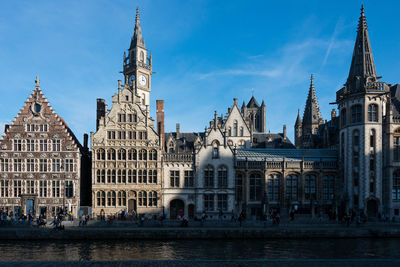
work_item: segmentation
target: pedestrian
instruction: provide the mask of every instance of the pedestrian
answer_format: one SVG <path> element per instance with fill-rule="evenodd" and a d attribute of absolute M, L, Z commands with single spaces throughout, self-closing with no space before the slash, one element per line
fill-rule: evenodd
<path fill-rule="evenodd" d="M 294 218 L 295 214 L 294 209 L 291 209 L 289 216 L 290 214 L 290 221 L 293 222 L 294 220 Z"/>
<path fill-rule="evenodd" d="M 222 209 L 219 209 L 218 218 L 220 223 L 222 223 L 223 213 Z"/>
<path fill-rule="evenodd" d="M 203 226 L 206 220 L 206 215 L 204 211 L 203 212 L 201 218 L 201 226 Z"/>
<path fill-rule="evenodd" d="M 231 217 L 231 222 L 234 221 L 232 222 L 236 222 L 236 218 L 235 215 L 234 210 L 232 210 Z"/>

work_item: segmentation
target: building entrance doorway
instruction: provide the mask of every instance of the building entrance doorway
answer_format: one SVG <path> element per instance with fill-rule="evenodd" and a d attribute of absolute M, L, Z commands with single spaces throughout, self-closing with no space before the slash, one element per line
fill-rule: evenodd
<path fill-rule="evenodd" d="M 188 207 L 188 215 L 189 219 L 193 219 L 194 217 L 194 204 L 189 204 Z"/>
<path fill-rule="evenodd" d="M 179 199 L 175 199 L 170 202 L 170 219 L 176 219 L 178 216 L 179 215 L 183 216 L 184 214 L 184 203 L 183 201 Z"/>
<path fill-rule="evenodd" d="M 46 217 L 47 213 L 47 207 L 39 207 L 39 216 L 42 215 L 45 217 Z"/>
<path fill-rule="evenodd" d="M 34 200 L 32 199 L 27 199 L 26 202 L 26 206 L 25 204 L 26 210 L 26 215 L 27 215 L 31 214 L 33 217 L 34 213 Z"/>
<path fill-rule="evenodd" d="M 135 213 L 136 215 L 137 207 L 137 200 L 135 199 L 129 199 L 128 202 L 128 213 Z"/>
<path fill-rule="evenodd" d="M 368 217 L 376 217 L 378 212 L 378 204 L 377 200 L 373 199 L 371 199 L 367 201 L 367 213 Z"/>

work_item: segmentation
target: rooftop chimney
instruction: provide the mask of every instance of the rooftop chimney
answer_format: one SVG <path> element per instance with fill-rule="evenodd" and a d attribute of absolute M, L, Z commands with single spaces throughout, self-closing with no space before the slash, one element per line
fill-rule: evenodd
<path fill-rule="evenodd" d="M 178 122 L 176 125 L 176 139 L 179 139 L 180 137 L 180 125 Z"/>
<path fill-rule="evenodd" d="M 283 138 L 286 139 L 286 125 L 283 125 Z"/>

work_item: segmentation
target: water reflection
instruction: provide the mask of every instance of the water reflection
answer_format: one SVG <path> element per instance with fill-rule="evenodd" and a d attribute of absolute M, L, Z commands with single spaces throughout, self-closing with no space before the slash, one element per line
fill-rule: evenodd
<path fill-rule="evenodd" d="M 40 241 L 26 241 L 10 242 L 0 241 L 0 250 L 1 260 L 168 260 L 191 259 L 258 259 L 319 258 L 327 259 L 340 258 L 400 258 L 400 252 L 400 239 L 314 239 L 312 240 L 246 240 L 216 241 L 195 240 L 189 241 L 185 240 L 179 241 L 71 241 L 44 242 Z"/>

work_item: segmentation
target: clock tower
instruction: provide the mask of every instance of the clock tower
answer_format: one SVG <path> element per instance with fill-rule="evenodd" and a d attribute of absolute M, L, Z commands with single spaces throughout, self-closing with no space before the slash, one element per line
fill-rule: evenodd
<path fill-rule="evenodd" d="M 149 53 L 145 46 L 144 40 L 140 24 L 139 10 L 137 7 L 136 14 L 136 18 L 134 32 L 128 52 L 128 57 L 124 51 L 123 72 L 126 86 L 131 89 L 136 96 L 140 98 L 140 102 L 144 107 L 149 106 L 150 100 L 151 83 L 152 67 L 152 61 L 151 52 Z"/>

